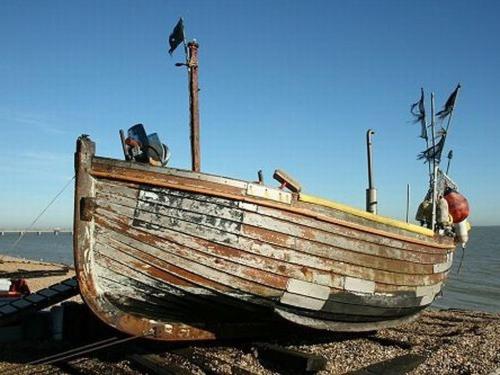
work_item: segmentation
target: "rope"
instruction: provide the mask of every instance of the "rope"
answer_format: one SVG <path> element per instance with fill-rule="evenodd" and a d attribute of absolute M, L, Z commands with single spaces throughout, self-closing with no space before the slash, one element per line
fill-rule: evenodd
<path fill-rule="evenodd" d="M 465 247 L 462 247 L 462 254 L 459 265 L 457 272 L 457 273 L 459 276 L 462 268 L 462 265 L 464 260 L 465 252 Z"/>
<path fill-rule="evenodd" d="M 74 175 L 55 196 L 49 203 L 38 215 L 29 226 L 29 227 L 24 230 L 26 231 L 22 233 L 19 237 L 9 249 L 9 251 L 11 251 L 15 249 L 15 248 L 24 236 L 25 233 L 33 228 L 33 227 L 37 222 L 40 218 L 47 210 L 57 199 L 66 189 L 74 179 L 75 177 Z M 0 257 L 0 261 L 2 258 L 4 257 Z"/>
<path fill-rule="evenodd" d="M 71 349 L 61 353 L 44 357 L 27 363 L 22 365 L 17 365 L 0 372 L 3 375 L 13 375 L 26 366 L 45 365 L 49 365 L 54 363 L 68 360 L 95 351 L 130 341 L 137 339 L 146 337 L 151 335 L 151 332 L 143 335 L 127 337 L 120 339 L 116 337 L 112 337 L 76 348 Z"/>

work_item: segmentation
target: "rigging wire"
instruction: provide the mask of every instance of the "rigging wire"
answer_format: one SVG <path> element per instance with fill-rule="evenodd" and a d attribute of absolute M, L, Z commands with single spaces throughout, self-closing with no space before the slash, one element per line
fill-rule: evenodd
<path fill-rule="evenodd" d="M 463 245 L 462 250 L 462 254 L 459 265 L 457 272 L 458 275 L 460 275 L 461 270 L 465 255 L 465 248 Z"/>
<path fill-rule="evenodd" d="M 19 237 L 13 244 L 9 249 L 9 251 L 11 251 L 15 249 L 15 248 L 22 239 L 27 231 L 31 230 L 33 227 L 41 217 L 47 210 L 58 198 L 67 188 L 75 178 L 75 176 L 72 176 L 71 178 L 64 186 L 55 196 L 48 204 L 37 216 L 29 226 L 21 233 Z"/>
<path fill-rule="evenodd" d="M 143 335 L 125 337 L 125 338 L 112 337 L 98 341 L 65 351 L 66 352 L 59 353 L 41 358 L 22 365 L 16 365 L 1 372 L 2 375 L 12 375 L 17 374 L 18 371 L 26 366 L 45 365 L 49 365 L 54 363 L 68 360 L 88 353 L 134 340 L 153 335 L 149 332 Z"/>

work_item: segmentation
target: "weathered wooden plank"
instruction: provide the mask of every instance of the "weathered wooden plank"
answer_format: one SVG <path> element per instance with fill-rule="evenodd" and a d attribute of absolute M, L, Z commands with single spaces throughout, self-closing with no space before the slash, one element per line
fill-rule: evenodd
<path fill-rule="evenodd" d="M 443 280 L 444 275 L 432 273 L 432 268 L 430 274 L 409 274 L 396 272 L 392 272 L 365 267 L 356 266 L 343 262 L 335 262 L 329 261 L 328 265 L 331 271 L 336 274 L 341 274 L 363 279 L 390 284 L 415 286 L 418 285 L 430 285 Z M 170 227 L 174 225 L 179 232 L 236 247 L 238 242 L 238 237 L 229 237 L 227 233 L 222 237 L 217 238 L 213 233 L 205 228 L 200 228 L 196 225 L 179 220 L 164 219 L 164 217 L 157 216 L 142 212 L 136 216 L 138 220 L 144 221 L 152 224 L 149 226 L 144 226 L 148 229 L 162 230 Z M 316 260 L 316 267 L 321 267 L 320 262 Z M 225 227 L 224 230 L 231 230 L 231 227 Z M 233 228 L 234 232 L 237 233 L 237 229 Z M 325 264 L 328 261 L 322 260 Z"/>
<path fill-rule="evenodd" d="M 241 190 L 227 187 L 216 183 L 201 181 L 193 184 L 192 180 L 175 178 L 170 176 L 159 176 L 153 173 L 138 173 L 138 171 L 130 168 L 119 167 L 112 163 L 107 163 L 98 162 L 93 164 L 92 174 L 97 177 L 133 182 L 152 185 L 160 187 L 172 188 L 172 187 L 187 191 L 245 201 L 252 203 L 258 203 L 266 206 L 278 208 L 287 211 L 299 213 L 327 222 L 336 223 L 349 228 L 359 229 L 363 232 L 379 235 L 389 238 L 399 239 L 409 243 L 414 243 L 425 246 L 429 243 L 419 239 L 406 236 L 402 236 L 392 232 L 378 229 L 368 226 L 363 226 L 354 222 L 335 219 L 332 215 L 326 215 L 318 214 L 313 211 L 304 209 L 299 207 L 295 207 L 264 199 L 252 199 L 244 195 Z M 451 243 L 441 244 L 436 242 L 435 248 L 452 248 Z"/>
<path fill-rule="evenodd" d="M 390 306 L 388 302 L 383 307 L 388 309 L 389 310 L 392 308 L 399 308 L 400 306 L 399 302 L 401 298 L 396 298 L 395 301 L 394 305 Z M 353 289 L 357 291 L 366 292 L 373 292 L 373 290 L 369 290 L 369 291 L 365 290 L 361 290 L 359 286 L 358 288 L 351 287 L 351 289 Z M 366 305 L 367 303 L 365 300 L 364 302 L 360 299 L 356 300 L 359 304 L 363 304 Z M 420 305 L 420 301 L 415 298 L 412 300 L 417 303 L 416 307 Z M 384 298 L 386 301 L 390 300 L 391 296 L 385 295 Z M 394 315 L 395 313 L 396 312 L 392 312 L 389 314 L 385 314 L 388 315 Z M 345 304 L 346 301 L 344 299 L 343 303 Z M 415 296 L 414 292 L 412 296 Z M 360 310 L 363 310 L 362 306 Z M 355 280 L 351 282 L 355 282 Z M 367 304 L 370 305 L 370 303 Z M 306 306 L 301 306 L 304 307 Z"/>
<path fill-rule="evenodd" d="M 113 180 L 99 179 L 96 183 L 96 189 L 105 194 L 110 196 L 119 195 L 133 199 L 135 201 L 138 197 L 140 191 L 144 190 L 150 192 L 154 192 L 159 194 L 191 199 L 201 202 L 212 203 L 214 204 L 231 208 L 235 208 L 239 207 L 239 201 L 232 199 L 184 191 L 173 188 L 163 188 L 150 185 L 141 185 L 134 183 Z M 146 200 L 147 200 L 147 197 L 142 197 Z"/>
<path fill-rule="evenodd" d="M 330 272 L 347 274 L 353 277 L 369 279 L 372 278 L 377 282 L 400 285 L 408 285 L 412 286 L 425 285 L 430 285 L 440 281 L 443 276 L 432 274 L 428 276 L 421 277 L 417 275 L 393 274 L 386 272 L 349 266 L 351 265 L 336 262 L 329 262 L 322 269 L 330 269 Z M 227 237 L 224 237 L 224 240 L 217 239 L 215 235 L 207 237 L 208 230 L 200 231 L 195 226 L 189 234 L 193 237 L 187 239 L 186 246 L 192 247 L 189 242 L 195 243 L 199 241 L 195 238 L 207 239 L 208 241 L 217 242 L 226 245 Z M 163 228 L 156 223 L 151 225 L 145 225 L 145 229 L 151 233 L 155 234 L 164 239 L 164 233 L 168 232 L 169 225 L 165 224 Z M 203 244 L 202 242 L 201 246 L 210 249 L 215 246 L 209 243 Z M 178 232 L 169 239 L 173 241 L 178 241 Z M 328 281 L 328 277 L 318 277 L 316 281 Z M 250 258 L 248 261 L 253 263 L 252 266 L 260 259 Z M 285 259 L 290 262 L 291 255 L 285 255 Z M 235 258 L 238 263 L 242 259 L 240 256 Z M 318 262 L 313 267 L 321 268 Z M 239 247 L 234 242 L 230 246 Z M 221 254 L 214 253 L 215 256 L 221 256 Z M 281 270 L 283 270 L 282 266 L 278 266 Z M 338 286 L 337 283 L 331 286 Z M 276 269 L 271 271 L 276 273 Z M 154 222 L 158 223 L 158 219 Z M 227 256 L 227 248 L 225 251 Z"/>
<path fill-rule="evenodd" d="M 425 256 L 426 252 L 415 249 L 411 249 L 410 245 L 401 241 L 390 239 L 385 239 L 380 236 L 371 236 L 360 231 L 336 232 L 332 231 L 328 232 L 315 228 L 302 226 L 297 223 L 293 223 L 276 219 L 256 213 L 246 212 L 243 223 L 248 225 L 291 236 L 310 240 L 321 243 L 342 247 L 348 249 L 358 249 L 365 244 L 374 245 L 387 250 L 387 255 L 381 254 L 383 256 L 390 258 L 403 259 L 407 258 L 417 260 L 417 256 Z M 432 256 L 436 253 L 432 249 L 428 249 Z"/>
<path fill-rule="evenodd" d="M 174 168 L 158 167 L 142 163 L 131 163 L 126 161 L 96 156 L 93 160 L 94 164 L 111 165 L 128 169 L 133 169 L 139 171 L 151 172 L 158 175 L 173 176 L 184 178 L 194 181 L 205 181 L 214 182 L 218 184 L 236 187 L 242 189 L 246 189 L 247 183 L 248 182 L 232 178 L 216 175 L 205 173 L 200 173 Z"/>
<path fill-rule="evenodd" d="M 313 298 L 301 294 L 297 294 L 288 292 L 284 292 L 280 299 L 280 303 L 291 306 L 309 310 L 316 310 L 314 311 L 322 310 L 324 306 L 326 301 L 322 299 Z"/>
<path fill-rule="evenodd" d="M 421 306 L 421 302 L 422 296 L 417 296 L 415 291 L 409 292 L 396 292 L 389 294 L 385 293 L 381 294 L 376 293 L 371 295 L 367 294 L 358 294 L 345 291 L 341 292 L 332 293 L 329 300 L 339 303 L 361 306 L 374 307 L 379 307 L 391 309 L 392 308 L 403 308 Z"/>
<path fill-rule="evenodd" d="M 387 360 L 376 363 L 368 366 L 361 369 L 349 372 L 346 374 L 353 375 L 400 375 L 408 373 L 417 367 L 426 360 L 425 356 L 410 353 Z"/>
<path fill-rule="evenodd" d="M 192 241 L 196 238 L 201 238 L 209 241 L 234 247 L 238 247 L 238 242 L 242 242 L 242 239 L 233 234 L 218 230 L 214 231 L 209 228 L 200 228 L 198 224 L 194 224 L 180 220 L 167 218 L 168 221 L 165 224 L 163 217 L 148 213 L 140 212 L 138 215 L 136 211 L 136 220 L 142 220 L 134 223 L 139 226 L 150 232 L 160 234 L 173 228 L 179 233 L 183 233 L 192 236 L 188 241 Z M 414 286 L 423 285 L 432 285 L 442 280 L 445 276 L 441 274 L 419 275 L 404 274 L 353 266 L 349 264 L 338 262 L 328 262 L 326 269 L 330 269 L 333 273 L 389 284 Z M 111 203 L 108 203 L 106 208 L 112 211 L 117 209 L 119 214 L 131 216 L 131 208 L 126 208 L 115 206 Z M 321 268 L 320 262 L 316 262 L 315 267 Z M 204 244 L 203 246 L 208 246 L 211 244 Z M 172 240 L 177 241 L 174 237 Z M 213 254 L 219 256 L 221 254 Z M 285 259 L 289 259 L 288 255 Z"/>
<path fill-rule="evenodd" d="M 343 320 L 353 321 L 356 320 L 375 320 L 392 319 L 410 315 L 419 311 L 423 308 L 419 305 L 400 307 L 395 303 L 388 307 L 374 306 L 369 304 L 369 299 L 366 300 L 367 303 L 363 304 L 363 296 L 359 299 L 348 299 L 346 294 L 342 301 L 335 300 L 335 296 L 324 302 L 320 310 L 325 313 L 325 318 L 333 320 L 334 317 L 343 316 Z"/>
<path fill-rule="evenodd" d="M 317 372 L 325 369 L 327 362 L 325 358 L 319 355 L 315 354 L 306 353 L 292 349 L 270 344 L 256 344 L 258 351 L 259 358 L 279 364 L 280 366 L 298 373 Z"/>
<path fill-rule="evenodd" d="M 358 241 L 353 241 L 342 236 L 338 239 L 333 241 L 326 247 L 316 243 L 306 240 L 302 245 L 300 237 L 296 242 L 296 250 L 312 253 L 319 256 L 364 266 L 391 271 L 395 270 L 404 273 L 434 273 L 430 265 L 437 263 L 443 263 L 446 259 L 445 254 L 436 253 L 432 254 L 410 254 L 403 260 L 391 259 L 391 257 L 398 257 L 398 252 L 395 253 L 386 247 Z M 412 262 L 426 263 L 430 266 L 423 266 L 420 264 L 415 264 Z M 191 193 L 181 193 L 185 197 Z M 291 242 L 290 236 L 284 237 Z M 248 231 L 253 231 L 251 226 Z M 195 194 L 190 196 L 200 196 Z M 293 218 L 297 221 L 299 219 Z"/>
<path fill-rule="evenodd" d="M 254 268 L 257 263 L 263 269 L 283 276 L 301 278 L 310 278 L 306 281 L 314 281 L 330 286 L 342 287 L 343 283 L 343 278 L 331 274 L 329 264 L 322 265 L 323 271 L 312 268 L 305 273 L 303 265 L 309 265 L 312 267 L 319 268 L 312 257 L 308 262 L 300 261 L 306 256 L 300 256 L 294 263 L 294 255 L 284 249 L 276 249 L 261 247 L 249 249 L 239 245 L 242 239 L 237 239 L 231 245 L 231 247 L 215 234 L 207 235 L 209 230 L 200 231 L 194 230 L 189 235 L 178 231 L 178 228 L 162 227 L 158 228 L 146 225 L 146 227 L 141 227 L 131 228 L 130 230 L 135 229 L 144 234 L 149 233 L 156 236 L 160 239 L 175 242 L 186 247 L 192 248 L 199 251 L 209 252 L 214 256 L 234 261 L 243 265 L 247 265 Z M 113 220 L 120 220 L 117 216 L 110 212 L 98 211 L 103 215 Z M 255 257 L 259 255 L 262 257 Z"/>
<path fill-rule="evenodd" d="M 96 177 L 112 179 L 164 187 L 172 186 L 177 187 L 182 190 L 193 191 L 198 191 L 209 195 L 222 196 L 238 196 L 242 194 L 242 189 L 234 186 L 226 185 L 211 181 L 181 177 L 171 174 L 163 174 L 157 170 L 139 170 L 131 166 L 120 165 L 113 162 L 110 164 L 99 158 L 94 158 L 92 162 L 92 169 L 91 174 Z"/>
<path fill-rule="evenodd" d="M 135 232 L 130 231 L 125 235 L 110 231 L 106 235 L 101 234 L 98 239 L 109 245 L 109 239 L 121 245 L 117 249 L 136 258 L 135 266 L 139 267 L 141 263 L 147 261 L 151 265 L 156 265 L 161 268 L 170 265 L 174 265 L 187 271 L 187 276 L 198 275 L 198 280 L 188 279 L 197 285 L 205 286 L 207 279 L 233 289 L 268 297 L 279 296 L 286 283 L 286 279 L 270 281 L 268 275 L 260 275 L 258 270 L 249 271 L 243 268 L 239 268 L 229 262 L 225 263 L 170 242 L 164 241 L 157 241 L 152 238 L 142 238 Z M 106 228 L 106 223 L 99 223 L 100 226 Z M 253 272 L 257 273 L 252 279 Z"/>
<path fill-rule="evenodd" d="M 304 227 L 336 234 L 347 239 L 357 238 L 368 243 L 373 243 L 377 237 L 358 230 L 351 230 L 300 215 L 271 208 L 248 204 L 241 202 L 238 204 L 244 209 L 251 212 L 258 212 L 257 221 L 260 221 L 259 218 L 278 219 L 277 222 L 282 222 L 291 223 L 292 225 L 299 224 Z M 440 250 L 435 248 L 430 243 L 427 246 L 417 245 L 400 241 L 392 245 L 387 242 L 384 247 L 394 248 L 395 250 L 402 249 L 410 252 L 414 251 L 418 253 L 403 259 L 412 262 L 430 264 L 438 263 L 443 261 L 445 255 Z M 170 195 L 174 194 L 183 197 L 203 201 L 206 199 L 217 200 L 217 204 L 225 205 L 229 205 L 230 200 L 204 196 L 200 194 L 181 192 L 170 189 L 163 189 Z M 359 253 L 359 245 L 344 247 L 347 249 Z M 386 254 L 382 253 L 377 255 L 384 258 L 394 258 L 391 254 Z M 129 192 L 130 197 L 134 195 L 134 192 Z M 382 246 L 376 245 L 375 251 Z M 426 254 L 421 255 L 423 249 Z M 303 239 L 303 233 L 299 236 Z"/>
<path fill-rule="evenodd" d="M 384 296 L 385 305 L 378 309 L 370 309 L 371 304 L 369 300 L 365 300 L 362 296 L 352 296 L 358 299 L 348 299 L 346 295 L 342 300 L 336 302 L 337 294 L 331 296 L 328 307 L 325 311 L 329 311 L 337 313 L 344 313 L 351 312 L 352 314 L 365 315 L 394 316 L 398 316 L 406 310 L 399 308 L 405 306 L 400 304 L 398 299 L 394 299 L 395 304 L 391 306 L 387 295 Z M 292 295 L 293 291 L 301 293 L 305 296 L 308 294 L 315 296 L 315 290 L 307 290 L 303 284 L 299 287 L 300 281 L 290 281 L 286 289 L 291 293 L 285 294 L 282 298 L 281 302 L 304 308 L 311 308 L 312 305 L 305 302 L 309 301 L 310 297 L 301 297 L 296 294 Z M 321 291 L 318 297 L 323 298 L 323 303 L 314 308 L 319 309 L 324 305 L 324 300 L 328 298 L 329 293 L 326 289 L 325 292 Z M 415 294 L 413 294 L 413 307 L 421 305 L 419 299 L 415 298 Z M 290 301 L 296 301 L 298 297 L 304 303 L 295 302 L 290 304 Z M 312 288 L 322 288 L 317 285 L 311 285 Z M 124 263 L 129 264 L 134 262 L 129 260 Z M 157 281 L 161 282 L 161 278 Z"/>
<path fill-rule="evenodd" d="M 331 231 L 332 225 L 335 226 L 335 224 L 327 222 L 289 211 L 247 203 L 239 200 L 238 204 L 247 210 L 257 212 L 262 215 L 274 217 L 294 223 L 298 222 L 303 225 L 315 228 L 319 228 L 326 231 Z M 187 198 L 191 198 L 203 201 L 217 201 L 217 204 L 226 205 L 233 208 L 236 201 L 222 198 L 188 192 L 172 189 L 149 186 L 146 189 L 160 192 L 165 191 L 169 194 Z M 430 248 L 433 253 L 439 251 L 440 247 L 436 247 L 436 243 L 435 239 L 415 233 L 407 231 L 401 231 L 409 235 L 415 235 L 424 241 L 411 249 L 419 252 L 423 248 Z M 136 185 L 119 181 L 111 181 L 112 184 L 120 186 L 133 186 L 132 190 L 140 187 Z M 129 191 L 125 194 L 130 194 L 135 198 L 134 191 Z M 123 193 L 123 191 L 118 191 L 114 189 L 114 193 Z M 103 186 L 104 189 L 114 188 L 107 186 Z M 330 210 L 333 215 L 335 216 L 335 210 Z M 344 232 L 349 229 L 341 227 Z M 104 180 L 104 184 L 110 182 Z M 415 245 L 410 242 L 410 246 Z"/>
<path fill-rule="evenodd" d="M 320 311 L 314 312 L 315 316 L 309 316 L 303 312 L 297 313 L 287 308 L 275 308 L 275 312 L 287 320 L 294 323 L 311 327 L 317 329 L 342 332 L 365 332 L 394 327 L 402 324 L 411 322 L 418 318 L 418 313 L 398 318 L 370 317 L 362 317 L 354 315 L 344 315 L 324 314 Z"/>
<path fill-rule="evenodd" d="M 400 238 L 392 238 L 377 234 L 373 234 L 357 228 L 347 228 L 339 224 L 327 222 L 293 212 L 286 211 L 260 205 L 255 205 L 252 207 L 244 203 L 240 203 L 240 205 L 250 211 L 265 217 L 270 217 L 291 223 L 299 224 L 309 228 L 318 229 L 326 232 L 333 233 L 370 242 L 382 243 L 386 246 L 392 247 L 396 249 L 404 249 L 410 251 L 415 251 L 419 253 L 428 253 L 433 254 L 442 251 L 447 251 L 436 246 L 436 242 L 429 238 L 422 243 L 412 243 Z"/>
<path fill-rule="evenodd" d="M 235 292 L 229 293 L 229 289 L 221 284 L 205 281 L 203 285 L 199 283 L 191 283 L 174 275 L 169 271 L 150 264 L 146 261 L 143 265 L 137 265 L 137 260 L 129 255 L 120 253 L 110 245 L 106 245 L 106 248 L 98 247 L 97 251 L 100 256 L 97 260 L 102 266 L 96 265 L 97 284 L 103 278 L 111 278 L 115 281 L 122 280 L 122 284 L 133 284 L 139 292 L 157 295 L 162 298 L 167 298 L 189 310 L 198 305 L 209 305 L 211 310 L 218 313 L 226 309 L 256 311 L 251 304 L 242 304 L 234 299 Z M 251 299 L 251 295 L 242 295 L 243 299 L 247 300 Z M 106 275 L 111 271 L 114 275 Z M 200 276 L 194 275 L 195 279 Z"/>
<path fill-rule="evenodd" d="M 254 238 L 272 245 L 283 248 L 290 248 L 305 253 L 345 264 L 376 270 L 384 271 L 406 275 L 412 274 L 417 275 L 433 275 L 433 269 L 431 264 L 427 265 L 412 263 L 407 259 L 402 259 L 401 253 L 387 248 L 340 238 L 338 239 L 331 239 L 328 244 L 313 241 L 298 237 L 293 237 L 263 228 L 257 228 L 253 226 L 243 225 L 242 231 L 245 238 Z M 416 255 L 410 256 L 416 259 Z"/>
<path fill-rule="evenodd" d="M 163 375 L 189 375 L 193 373 L 190 370 L 176 363 L 170 362 L 163 358 L 161 358 L 157 355 L 149 353 L 150 354 L 132 354 L 127 357 L 129 361 L 130 361 L 144 371 L 145 370 L 148 374 Z"/>
<path fill-rule="evenodd" d="M 390 265 L 401 273 L 426 273 L 433 274 L 433 269 L 429 266 L 418 265 L 402 261 L 398 261 L 382 259 L 378 257 L 370 256 L 372 257 L 365 260 L 367 264 L 375 264 L 375 269 L 377 266 L 389 268 Z M 326 256 L 330 253 L 336 254 L 339 250 L 335 247 L 318 246 L 316 243 L 304 242 L 302 247 L 307 247 L 310 249 L 319 249 L 321 252 L 320 256 Z M 287 241 L 287 243 L 280 242 L 279 245 L 285 245 L 292 246 L 295 242 L 296 246 L 301 241 L 297 239 L 288 237 L 284 237 L 283 241 Z M 273 232 L 265 238 L 268 240 L 276 240 L 280 235 Z M 253 229 L 253 235 L 256 236 L 265 231 L 265 229 L 257 230 Z M 349 260 L 358 258 L 351 253 L 352 255 Z M 343 259 L 347 258 L 344 253 Z M 439 260 L 444 259 L 441 256 Z M 251 232 L 251 228 L 247 229 Z M 375 248 L 380 250 L 380 247 Z"/>

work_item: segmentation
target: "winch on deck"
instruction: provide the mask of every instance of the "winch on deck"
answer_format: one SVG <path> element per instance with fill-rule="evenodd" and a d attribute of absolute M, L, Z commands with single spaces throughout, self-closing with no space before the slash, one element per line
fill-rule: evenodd
<path fill-rule="evenodd" d="M 124 155 L 126 160 L 132 161 L 132 160 L 143 163 L 148 163 L 155 166 L 166 166 L 170 158 L 170 152 L 167 146 L 161 142 L 157 133 L 152 133 L 147 135 L 143 125 L 141 124 L 137 124 L 129 128 L 126 138 L 124 131 L 120 129 L 120 138 L 121 138 Z"/>

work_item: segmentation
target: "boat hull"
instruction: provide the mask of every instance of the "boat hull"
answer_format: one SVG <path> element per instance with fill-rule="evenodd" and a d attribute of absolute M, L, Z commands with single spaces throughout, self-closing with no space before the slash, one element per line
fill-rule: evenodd
<path fill-rule="evenodd" d="M 83 298 L 98 317 L 108 324 L 126 333 L 162 340 L 214 339 L 221 335 L 221 326 L 236 327 L 250 323 L 284 320 L 313 328 L 342 331 L 364 331 L 394 326 L 413 319 L 432 302 L 441 289 L 451 263 L 454 246 L 451 239 L 436 236 L 423 229 L 303 195 L 289 193 L 254 183 L 180 170 L 153 167 L 94 156 L 94 144 L 85 137 L 78 141 L 76 158 L 75 231 L 74 248 L 77 273 Z"/>

